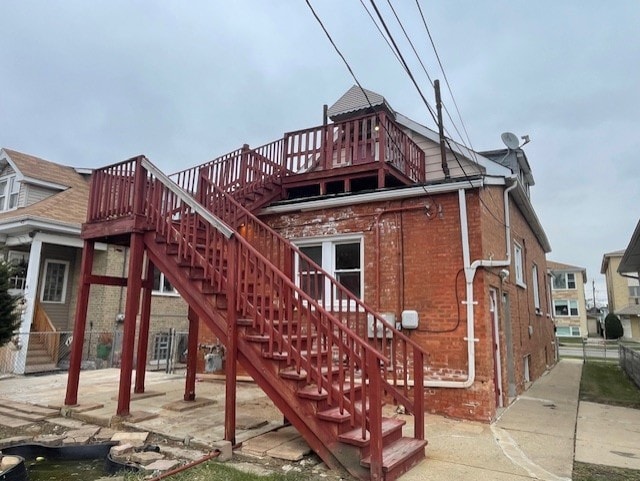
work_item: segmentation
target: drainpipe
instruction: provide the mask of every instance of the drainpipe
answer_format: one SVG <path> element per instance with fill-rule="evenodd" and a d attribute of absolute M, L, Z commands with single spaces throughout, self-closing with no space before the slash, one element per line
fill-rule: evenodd
<path fill-rule="evenodd" d="M 459 198 L 461 231 L 461 236 L 466 287 L 466 299 L 467 333 L 464 339 L 467 343 L 468 367 L 467 379 L 463 381 L 443 381 L 437 380 L 425 381 L 424 386 L 429 387 L 458 388 L 469 388 L 475 381 L 475 341 L 475 330 L 474 305 L 478 302 L 474 300 L 473 283 L 477 269 L 481 267 L 506 267 L 511 265 L 511 244 L 510 239 L 511 235 L 508 193 L 516 187 L 517 181 L 512 178 L 513 184 L 505 189 L 504 194 L 505 229 L 506 253 L 506 260 L 483 259 L 470 262 L 468 222 L 466 204 L 465 189 L 458 189 Z"/>

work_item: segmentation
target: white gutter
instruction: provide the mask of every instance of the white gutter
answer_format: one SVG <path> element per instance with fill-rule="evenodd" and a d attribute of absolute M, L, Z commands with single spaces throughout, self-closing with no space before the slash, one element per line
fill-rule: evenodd
<path fill-rule="evenodd" d="M 468 388 L 475 382 L 475 343 L 479 341 L 475 337 L 475 327 L 474 306 L 478 302 L 474 300 L 473 283 L 478 267 L 506 267 L 511 265 L 511 235 L 508 193 L 517 186 L 517 182 L 513 182 L 513 184 L 504 190 L 505 233 L 506 247 L 506 260 L 483 259 L 470 262 L 468 222 L 465 192 L 464 188 L 458 191 L 459 197 L 461 232 L 461 236 L 466 287 L 466 299 L 467 333 L 464 339 L 467 343 L 468 371 L 466 381 L 427 380 L 424 382 L 425 387 Z"/>

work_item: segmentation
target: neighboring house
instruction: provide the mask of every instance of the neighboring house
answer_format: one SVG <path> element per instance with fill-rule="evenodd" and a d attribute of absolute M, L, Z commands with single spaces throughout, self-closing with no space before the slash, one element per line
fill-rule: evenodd
<path fill-rule="evenodd" d="M 0 369 L 19 374 L 55 369 L 68 353 L 68 346 L 73 328 L 79 278 L 79 271 L 83 242 L 80 236 L 81 224 L 86 221 L 90 171 L 61 165 L 33 156 L 7 149 L 0 149 L 0 247 L 3 257 L 17 266 L 16 276 L 10 281 L 14 294 L 23 296 L 21 328 L 15 342 L 3 348 L 0 354 Z M 93 286 L 92 295 L 95 300 L 88 314 L 89 329 L 102 333 L 116 352 L 119 331 L 118 314 L 122 312 L 124 293 L 121 287 Z M 173 289 L 160 279 L 155 279 L 157 294 L 153 314 L 155 320 L 154 329 L 167 331 L 169 326 L 186 329 L 186 308 Z M 127 262 L 127 248 L 97 243 L 94 273 L 113 276 L 122 274 Z M 159 335 L 149 344 L 153 354 L 162 355 L 163 336 Z M 96 349 L 97 336 L 93 336 L 92 349 Z"/>
<path fill-rule="evenodd" d="M 609 311 L 615 314 L 620 318 L 624 331 L 624 338 L 631 339 L 640 339 L 640 287 L 637 270 L 629 271 L 631 263 L 629 259 L 622 265 L 623 258 L 630 259 L 625 250 L 619 250 L 602 255 L 601 273 L 605 275 L 607 288 L 608 306 Z"/>
<path fill-rule="evenodd" d="M 587 279 L 586 269 L 548 260 L 547 265 L 551 278 L 551 293 L 553 309 L 553 315 L 556 327 L 556 336 L 561 337 L 586 337 L 597 334 L 597 329 L 590 330 L 587 324 L 587 313 L 584 289 Z"/>

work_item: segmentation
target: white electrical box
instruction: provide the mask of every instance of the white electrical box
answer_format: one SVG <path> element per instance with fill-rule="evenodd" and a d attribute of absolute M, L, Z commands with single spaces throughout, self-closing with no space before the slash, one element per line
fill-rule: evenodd
<path fill-rule="evenodd" d="M 419 319 L 418 312 L 415 310 L 403 310 L 402 315 L 401 324 L 403 329 L 418 329 Z"/>
<path fill-rule="evenodd" d="M 374 318 L 370 313 L 367 318 L 368 336 L 370 338 L 382 338 L 383 336 L 383 324 L 379 321 Z M 381 313 L 380 315 L 390 326 L 395 328 L 395 313 Z M 393 332 L 387 328 L 384 333 L 388 339 L 393 337 Z"/>

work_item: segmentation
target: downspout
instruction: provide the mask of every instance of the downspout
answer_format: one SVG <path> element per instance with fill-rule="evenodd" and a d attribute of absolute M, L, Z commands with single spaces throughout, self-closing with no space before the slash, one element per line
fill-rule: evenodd
<path fill-rule="evenodd" d="M 483 259 L 470 262 L 469 237 L 465 190 L 458 189 L 459 198 L 461 233 L 466 289 L 466 299 L 467 331 L 464 339 L 467 343 L 468 370 L 467 379 L 462 381 L 425 380 L 424 387 L 463 388 L 469 388 L 475 381 L 475 342 L 479 341 L 475 337 L 475 328 L 474 305 L 478 302 L 474 300 L 473 283 L 478 267 L 506 267 L 511 265 L 511 235 L 508 193 L 517 186 L 517 181 L 512 178 L 513 184 L 504 190 L 505 235 L 506 247 L 506 260 Z"/>

